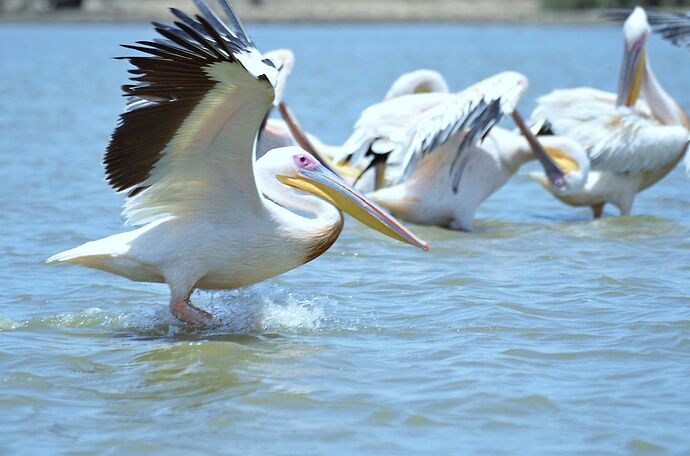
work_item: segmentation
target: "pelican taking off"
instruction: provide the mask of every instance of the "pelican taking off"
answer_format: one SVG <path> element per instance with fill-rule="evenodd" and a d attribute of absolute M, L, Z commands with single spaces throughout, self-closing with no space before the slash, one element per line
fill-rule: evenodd
<path fill-rule="evenodd" d="M 396 97 L 372 106 L 363 112 L 356 124 L 354 131 L 341 150 L 340 159 L 360 167 L 367 173 L 372 168 L 377 175 L 375 191 L 367 195 L 398 217 L 418 224 L 435 225 L 472 231 L 475 211 L 482 202 L 506 183 L 523 163 L 538 157 L 549 177 L 558 186 L 577 186 L 587 174 L 584 153 L 579 146 L 566 138 L 555 137 L 545 140 L 545 149 L 528 141 L 521 135 L 493 126 L 505 113 L 513 113 L 520 97 L 527 87 L 527 79 L 519 73 L 504 72 L 482 81 L 459 93 L 424 93 Z"/>
<path fill-rule="evenodd" d="M 162 40 L 142 41 L 128 47 L 146 55 L 127 58 L 132 64 L 133 84 L 122 88 L 132 102 L 114 132 L 105 157 L 107 180 L 118 191 L 127 192 L 123 214 L 128 225 L 143 225 L 137 229 L 87 243 L 49 258 L 48 262 L 69 262 L 107 271 L 137 281 L 164 282 L 170 286 L 170 310 L 181 321 L 197 324 L 209 323 L 213 316 L 191 305 L 188 297 L 194 289 L 225 289 L 245 286 L 291 270 L 321 255 L 333 244 L 344 223 L 339 208 L 383 233 L 426 250 L 428 245 L 341 181 L 304 150 L 296 147 L 274 148 L 255 163 L 253 149 L 257 133 L 275 97 L 277 73 L 273 63 L 259 53 L 227 0 L 219 1 L 229 20 L 224 24 L 204 0 L 194 0 L 201 13 L 193 18 L 176 9 L 170 10 L 179 20 L 172 25 L 153 23 Z"/>
<path fill-rule="evenodd" d="M 673 169 L 685 153 L 689 140 L 688 119 L 682 109 L 664 90 L 653 73 L 646 50 L 646 43 L 650 30 L 645 11 L 637 6 L 624 24 L 624 55 L 616 94 L 589 88 L 557 90 L 539 99 L 533 118 L 535 123 L 542 124 L 541 133 L 567 136 L 578 142 L 587 152 L 592 170 L 582 188 L 565 191 L 553 187 L 549 182 L 537 177 L 551 193 L 565 203 L 576 206 L 590 206 L 595 218 L 601 216 L 604 205 L 610 203 L 616 206 L 624 216 L 629 214 L 636 194 L 659 181 Z"/>

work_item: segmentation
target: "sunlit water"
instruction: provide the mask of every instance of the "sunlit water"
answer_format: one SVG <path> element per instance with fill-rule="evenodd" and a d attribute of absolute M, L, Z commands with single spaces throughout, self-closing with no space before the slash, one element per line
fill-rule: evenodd
<path fill-rule="evenodd" d="M 124 100 L 119 95 L 127 65 L 109 58 L 123 53 L 116 45 L 152 37 L 147 26 L 49 26 L 0 24 L 0 253 L 0 454 L 212 454 L 379 454 L 690 453 L 690 261 L 690 180 L 680 169 L 637 198 L 632 216 L 591 221 L 589 211 L 561 205 L 520 173 L 480 209 L 475 234 L 414 227 L 433 247 L 428 254 L 384 238 L 349 220 L 341 238 L 324 256 L 302 268 L 247 289 L 193 296 L 197 303 L 213 310 L 226 324 L 213 330 L 195 330 L 176 323 L 167 310 L 168 289 L 77 267 L 43 265 L 43 260 L 53 253 L 121 230 L 120 199 L 104 184 L 101 156 Z M 557 87 L 588 85 L 613 90 L 617 79 L 621 42 L 619 29 L 603 27 L 345 26 L 250 26 L 260 48 L 291 47 L 299 59 L 287 98 L 305 126 L 330 143 L 343 141 L 361 109 L 378 100 L 398 73 L 420 67 L 438 68 L 456 90 L 502 69 L 524 71 L 532 84 L 521 109 L 527 114 L 537 96 Z M 690 106 L 690 55 L 654 39 L 648 52 L 661 82 L 686 108 Z"/>

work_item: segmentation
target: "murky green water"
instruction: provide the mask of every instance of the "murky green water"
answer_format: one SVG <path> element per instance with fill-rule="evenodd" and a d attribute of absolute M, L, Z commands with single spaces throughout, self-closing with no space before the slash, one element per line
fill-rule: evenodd
<path fill-rule="evenodd" d="M 590 222 L 588 210 L 562 206 L 521 174 L 481 207 L 477 233 L 466 234 L 431 228 L 416 229 L 433 247 L 429 254 L 394 243 L 348 220 L 343 236 L 326 255 L 298 270 L 244 290 L 194 296 L 229 322 L 219 330 L 197 331 L 179 326 L 167 312 L 167 289 L 76 267 L 45 266 L 42 261 L 52 253 L 120 230 L 119 201 L 103 181 L 101 154 L 123 104 L 117 88 L 125 81 L 126 65 L 108 58 L 121 53 L 115 45 L 152 36 L 146 26 L 45 26 L 0 24 L 0 250 L 3 259 L 0 270 L 0 454 L 555 454 L 690 453 L 690 296 L 686 290 L 690 273 L 690 179 L 680 170 L 637 198 L 633 216 Z M 438 68 L 457 89 L 500 70 L 514 69 L 529 75 L 531 86 L 521 110 L 530 111 L 535 97 L 555 87 L 586 85 L 614 89 L 622 40 L 616 28 L 552 27 L 370 26 L 251 26 L 261 48 L 292 47 L 299 61 L 287 97 L 307 128 L 329 142 L 343 141 L 360 110 L 377 100 L 398 73 L 420 67 Z M 690 108 L 690 55 L 653 40 L 649 56 L 663 85 L 685 106 Z"/>

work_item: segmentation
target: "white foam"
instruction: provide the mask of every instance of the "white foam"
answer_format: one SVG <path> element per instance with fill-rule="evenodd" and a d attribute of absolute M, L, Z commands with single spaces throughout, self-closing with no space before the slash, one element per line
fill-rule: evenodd
<path fill-rule="evenodd" d="M 211 303 L 203 307 L 210 310 L 222 323 L 223 330 L 231 332 L 257 332 L 318 330 L 323 327 L 326 317 L 325 307 L 330 304 L 330 299 L 326 297 L 309 297 L 297 295 L 289 290 L 271 283 L 263 283 L 246 288 L 213 294 Z"/>

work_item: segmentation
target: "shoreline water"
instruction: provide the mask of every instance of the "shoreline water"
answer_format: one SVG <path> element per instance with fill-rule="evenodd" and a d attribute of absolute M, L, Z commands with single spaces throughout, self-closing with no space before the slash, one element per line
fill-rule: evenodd
<path fill-rule="evenodd" d="M 427 22 L 486 24 L 588 24 L 605 23 L 599 11 L 544 11 L 536 0 L 487 0 L 479 4 L 470 0 L 434 0 L 426 2 L 412 2 L 408 0 L 386 0 L 335 2 L 331 0 L 263 0 L 261 5 L 257 6 L 246 0 L 233 2 L 240 16 L 246 23 L 423 23 Z M 111 2 L 93 0 L 86 2 L 81 9 L 52 11 L 39 8 L 30 8 L 0 12 L 0 22 L 20 23 L 24 22 L 47 23 L 140 23 L 171 18 L 167 8 L 175 7 L 185 10 L 191 6 L 187 0 L 154 1 L 150 0 L 122 0 Z"/>

